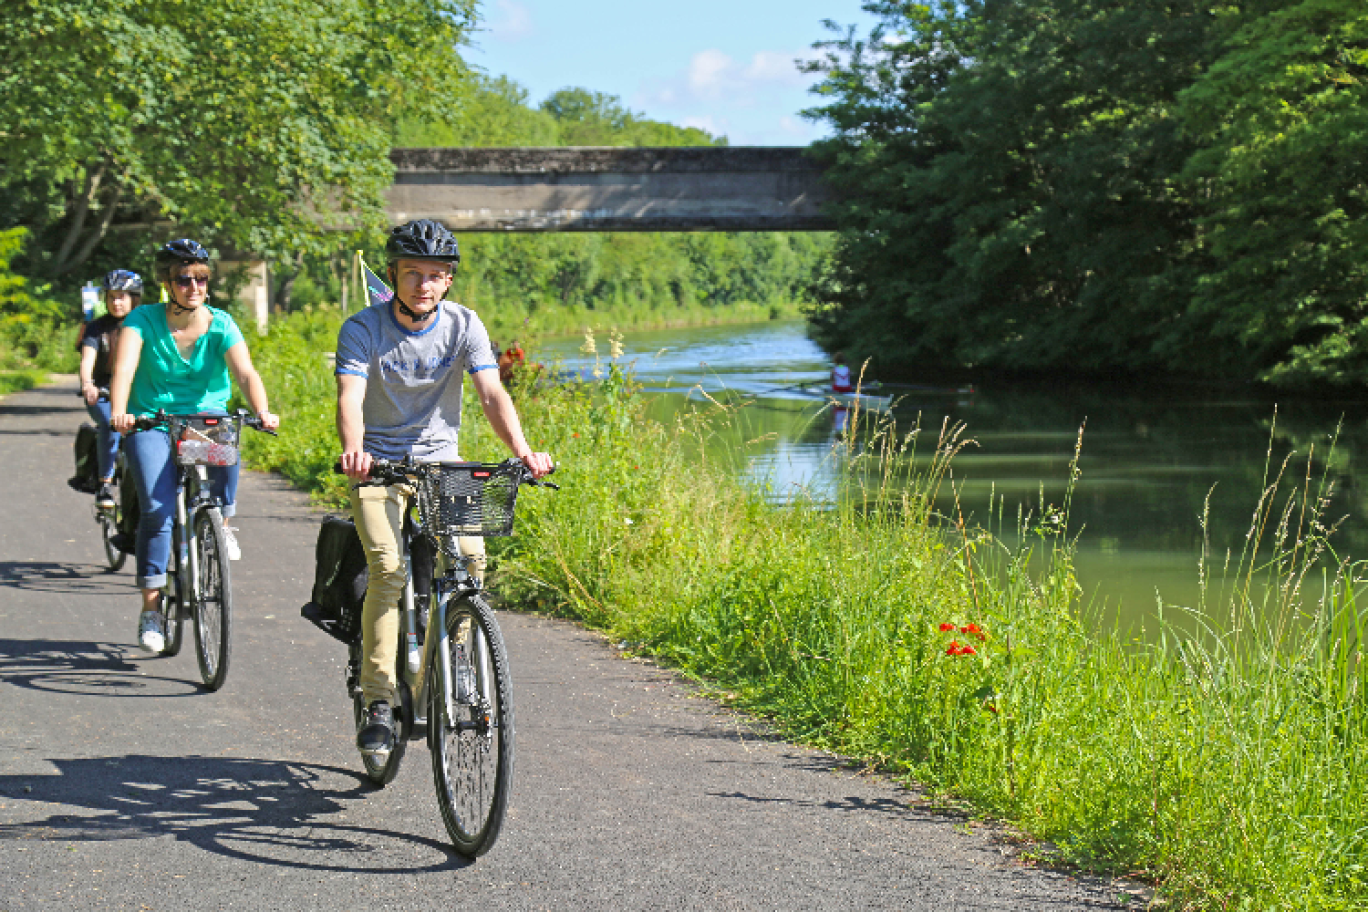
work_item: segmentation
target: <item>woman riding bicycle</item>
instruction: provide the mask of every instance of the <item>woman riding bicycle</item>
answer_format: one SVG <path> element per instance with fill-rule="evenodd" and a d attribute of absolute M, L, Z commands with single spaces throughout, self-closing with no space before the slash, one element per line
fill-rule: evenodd
<path fill-rule="evenodd" d="M 114 501 L 108 486 L 112 481 L 120 439 L 110 426 L 110 404 L 100 398 L 101 388 L 108 388 L 111 378 L 114 347 L 123 319 L 140 304 L 143 287 L 142 279 L 137 273 L 116 268 L 105 275 L 102 286 L 107 314 L 85 324 L 78 345 L 80 353 L 79 372 L 81 394 L 98 433 L 97 455 L 99 487 L 96 493 L 96 505 L 102 509 L 114 509 Z"/>
<path fill-rule="evenodd" d="M 269 412 L 266 390 L 252 363 L 243 335 L 227 312 L 207 306 L 210 274 L 208 250 L 193 240 L 179 239 L 164 245 L 155 256 L 156 275 L 170 297 L 163 307 L 141 307 L 125 318 L 116 351 L 111 389 L 111 427 L 127 435 L 137 417 L 150 416 L 161 410 L 171 414 L 227 414 L 231 372 L 265 427 L 274 431 L 280 419 Z M 169 433 L 160 429 L 129 434 L 124 443 L 129 472 L 137 490 L 141 511 L 136 552 L 137 584 L 142 589 L 138 644 L 147 652 L 160 653 L 166 641 L 158 602 L 161 587 L 166 585 L 177 478 Z M 237 465 L 210 469 L 211 492 L 221 501 L 224 518 L 234 515 L 238 469 Z M 239 558 L 235 536 L 225 527 L 229 559 Z"/>

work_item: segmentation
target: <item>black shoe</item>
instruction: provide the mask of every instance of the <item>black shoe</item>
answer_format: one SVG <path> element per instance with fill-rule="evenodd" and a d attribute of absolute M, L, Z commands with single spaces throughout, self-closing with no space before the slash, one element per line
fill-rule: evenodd
<path fill-rule="evenodd" d="M 383 701 L 373 701 L 364 712 L 362 724 L 357 733 L 357 746 L 360 751 L 367 754 L 385 753 L 392 750 L 396 741 L 395 724 L 389 703 Z"/>
<path fill-rule="evenodd" d="M 95 501 L 96 507 L 102 510 L 111 511 L 115 508 L 115 503 L 112 492 L 108 483 L 101 483 L 95 495 Z"/>
<path fill-rule="evenodd" d="M 121 532 L 117 532 L 108 539 L 112 545 L 118 550 L 126 554 L 135 554 L 136 548 L 136 536 Z"/>

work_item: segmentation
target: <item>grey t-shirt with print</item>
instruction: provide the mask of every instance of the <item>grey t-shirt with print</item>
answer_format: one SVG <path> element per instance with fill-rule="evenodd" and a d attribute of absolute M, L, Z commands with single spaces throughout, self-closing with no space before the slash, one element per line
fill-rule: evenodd
<path fill-rule="evenodd" d="M 432 326 L 412 333 L 399 325 L 390 303 L 369 306 L 346 321 L 339 333 L 336 352 L 336 373 L 362 376 L 368 381 L 363 402 L 364 450 L 377 457 L 398 460 L 410 455 L 417 461 L 457 461 L 461 412 L 461 398 L 464 373 L 498 368 L 488 334 L 478 316 L 472 310 L 450 301 L 443 301 Z"/>

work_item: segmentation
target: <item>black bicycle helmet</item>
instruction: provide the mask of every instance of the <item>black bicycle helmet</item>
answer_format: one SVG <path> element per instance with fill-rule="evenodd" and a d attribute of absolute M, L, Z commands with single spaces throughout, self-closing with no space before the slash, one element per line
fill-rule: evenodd
<path fill-rule="evenodd" d="M 414 259 L 439 261 L 447 263 L 454 268 L 460 261 L 460 253 L 456 239 L 441 223 L 434 220 L 421 219 L 409 222 L 392 230 L 386 245 L 387 262 L 392 265 L 399 259 Z"/>
<path fill-rule="evenodd" d="M 143 291 L 143 281 L 139 274 L 128 270 L 120 269 L 113 269 L 105 275 L 101 284 L 101 290 L 105 292 L 116 291 L 125 291 L 135 295 L 141 295 Z"/>
<path fill-rule="evenodd" d="M 184 238 L 171 241 L 159 249 L 155 255 L 155 263 L 158 275 L 163 280 L 169 279 L 171 270 L 182 265 L 197 263 L 208 265 L 210 258 L 208 251 L 199 243 L 191 239 Z"/>

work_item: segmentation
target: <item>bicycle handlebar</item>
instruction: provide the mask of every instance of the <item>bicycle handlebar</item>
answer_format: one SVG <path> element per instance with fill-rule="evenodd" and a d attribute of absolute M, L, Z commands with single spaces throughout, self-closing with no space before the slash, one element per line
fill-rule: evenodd
<path fill-rule="evenodd" d="M 246 410 L 240 409 L 226 416 L 218 416 L 199 414 L 180 415 L 167 413 L 163 410 L 159 409 L 154 415 L 137 417 L 134 421 L 134 430 L 142 431 L 149 430 L 165 425 L 169 420 L 178 419 L 213 417 L 225 417 L 239 419 L 243 425 L 272 436 L 279 436 L 276 431 L 265 428 L 259 416 L 253 415 Z"/>
<path fill-rule="evenodd" d="M 417 463 L 407 459 L 400 461 L 377 458 L 373 458 L 369 473 L 368 479 L 358 484 L 386 485 L 409 480 L 416 480 L 432 467 L 439 467 L 442 463 Z M 515 457 L 510 457 L 498 465 L 501 470 L 507 470 L 516 475 L 518 484 L 559 490 L 559 486 L 553 483 L 536 479 L 522 461 Z M 333 464 L 333 473 L 338 474 L 345 474 L 339 461 Z M 553 465 L 548 475 L 554 473 L 557 467 Z"/>

